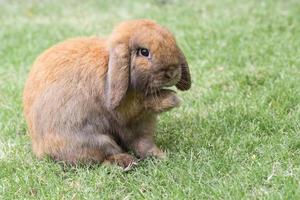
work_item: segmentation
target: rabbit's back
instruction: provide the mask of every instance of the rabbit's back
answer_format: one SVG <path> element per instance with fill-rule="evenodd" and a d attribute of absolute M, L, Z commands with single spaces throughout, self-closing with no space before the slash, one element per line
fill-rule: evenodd
<path fill-rule="evenodd" d="M 103 82 L 102 78 L 105 74 L 107 70 L 108 57 L 108 53 L 105 40 L 94 37 L 89 38 L 79 38 L 71 39 L 56 45 L 50 48 L 37 58 L 32 68 L 25 86 L 23 96 L 24 114 L 29 125 L 30 133 L 33 138 L 39 128 L 39 124 L 36 120 L 44 119 L 43 129 L 51 128 L 55 122 L 56 113 L 60 115 L 74 109 L 75 104 L 80 105 L 85 101 L 101 95 Z M 80 110 L 85 110 L 86 108 L 78 107 L 77 115 L 80 115 Z M 37 116 L 40 113 L 47 116 Z M 62 121 L 62 116 L 56 120 Z M 47 128 L 46 121 L 50 121 Z M 47 117 L 52 119 L 45 119 Z"/>

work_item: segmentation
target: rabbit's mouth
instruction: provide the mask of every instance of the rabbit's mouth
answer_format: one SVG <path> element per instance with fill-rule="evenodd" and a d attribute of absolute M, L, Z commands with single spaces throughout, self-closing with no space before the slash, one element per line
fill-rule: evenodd
<path fill-rule="evenodd" d="M 151 87 L 147 90 L 146 91 L 146 96 L 151 95 L 151 96 L 156 95 L 160 95 L 158 94 L 162 93 L 167 90 L 169 91 L 171 90 L 176 93 L 176 91 L 171 88 L 176 85 L 173 84 L 171 85 L 166 85 L 158 87 Z"/>
<path fill-rule="evenodd" d="M 149 95 L 156 95 L 164 91 L 165 90 L 169 90 L 173 88 L 179 81 L 177 77 L 176 79 L 170 80 L 155 79 L 147 82 L 148 83 L 144 85 L 146 86 L 141 90 L 144 92 L 146 96 Z"/>

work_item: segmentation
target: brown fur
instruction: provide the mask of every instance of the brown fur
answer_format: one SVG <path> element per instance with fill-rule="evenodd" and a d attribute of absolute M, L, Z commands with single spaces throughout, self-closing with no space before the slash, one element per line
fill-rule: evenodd
<path fill-rule="evenodd" d="M 133 20 L 119 24 L 108 39 L 101 39 L 96 37 L 71 39 L 50 48 L 37 58 L 32 68 L 25 86 L 23 97 L 24 113 L 28 124 L 34 152 L 39 158 L 49 155 L 55 159 L 72 163 L 85 162 L 104 162 L 114 163 L 125 167 L 134 161 L 133 157 L 123 152 L 130 149 L 140 158 L 151 156 L 164 157 L 164 153 L 156 147 L 153 141 L 153 135 L 155 128 L 157 114 L 168 110 L 179 105 L 179 101 L 174 92 L 163 87 L 175 85 L 182 90 L 190 89 L 191 81 L 187 63 L 183 54 L 176 44 L 175 38 L 168 30 L 149 20 Z M 144 57 L 139 54 L 140 47 L 149 49 L 151 57 Z"/>

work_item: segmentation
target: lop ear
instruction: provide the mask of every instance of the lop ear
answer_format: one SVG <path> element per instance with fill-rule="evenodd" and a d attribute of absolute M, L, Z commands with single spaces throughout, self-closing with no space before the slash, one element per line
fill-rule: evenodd
<path fill-rule="evenodd" d="M 183 53 L 181 52 L 180 58 L 181 64 L 181 77 L 179 81 L 176 85 L 177 88 L 184 91 L 185 90 L 186 90 L 190 89 L 191 85 L 191 78 L 188 64 L 185 57 Z"/>
<path fill-rule="evenodd" d="M 129 83 L 129 75 L 130 55 L 129 50 L 127 45 L 123 44 L 117 44 L 116 47 L 112 47 L 109 52 L 109 59 L 107 76 L 106 81 L 105 96 L 106 94 L 106 104 L 109 109 L 114 109 L 119 106 L 121 101 L 125 95 L 127 91 Z"/>

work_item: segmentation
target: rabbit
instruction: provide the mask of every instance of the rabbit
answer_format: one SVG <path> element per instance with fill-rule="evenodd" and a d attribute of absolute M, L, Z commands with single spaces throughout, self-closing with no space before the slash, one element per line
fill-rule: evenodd
<path fill-rule="evenodd" d="M 167 87 L 176 86 L 180 91 L 188 90 L 191 86 L 191 78 L 188 64 L 172 33 L 152 20 L 142 19 L 121 22 L 107 38 L 91 37 L 85 37 L 69 39 L 50 48 L 40 55 L 35 61 L 25 84 L 23 96 L 24 114 L 28 126 L 34 154 L 40 159 L 49 156 L 55 160 L 73 164 L 86 163 L 113 164 L 126 168 L 136 164 L 137 158 L 143 159 L 149 156 L 160 158 L 165 158 L 165 153 L 155 145 L 153 138 L 157 121 L 157 115 L 180 105 L 180 101 L 175 92 Z M 131 150 L 134 155 L 127 153 Z"/>

